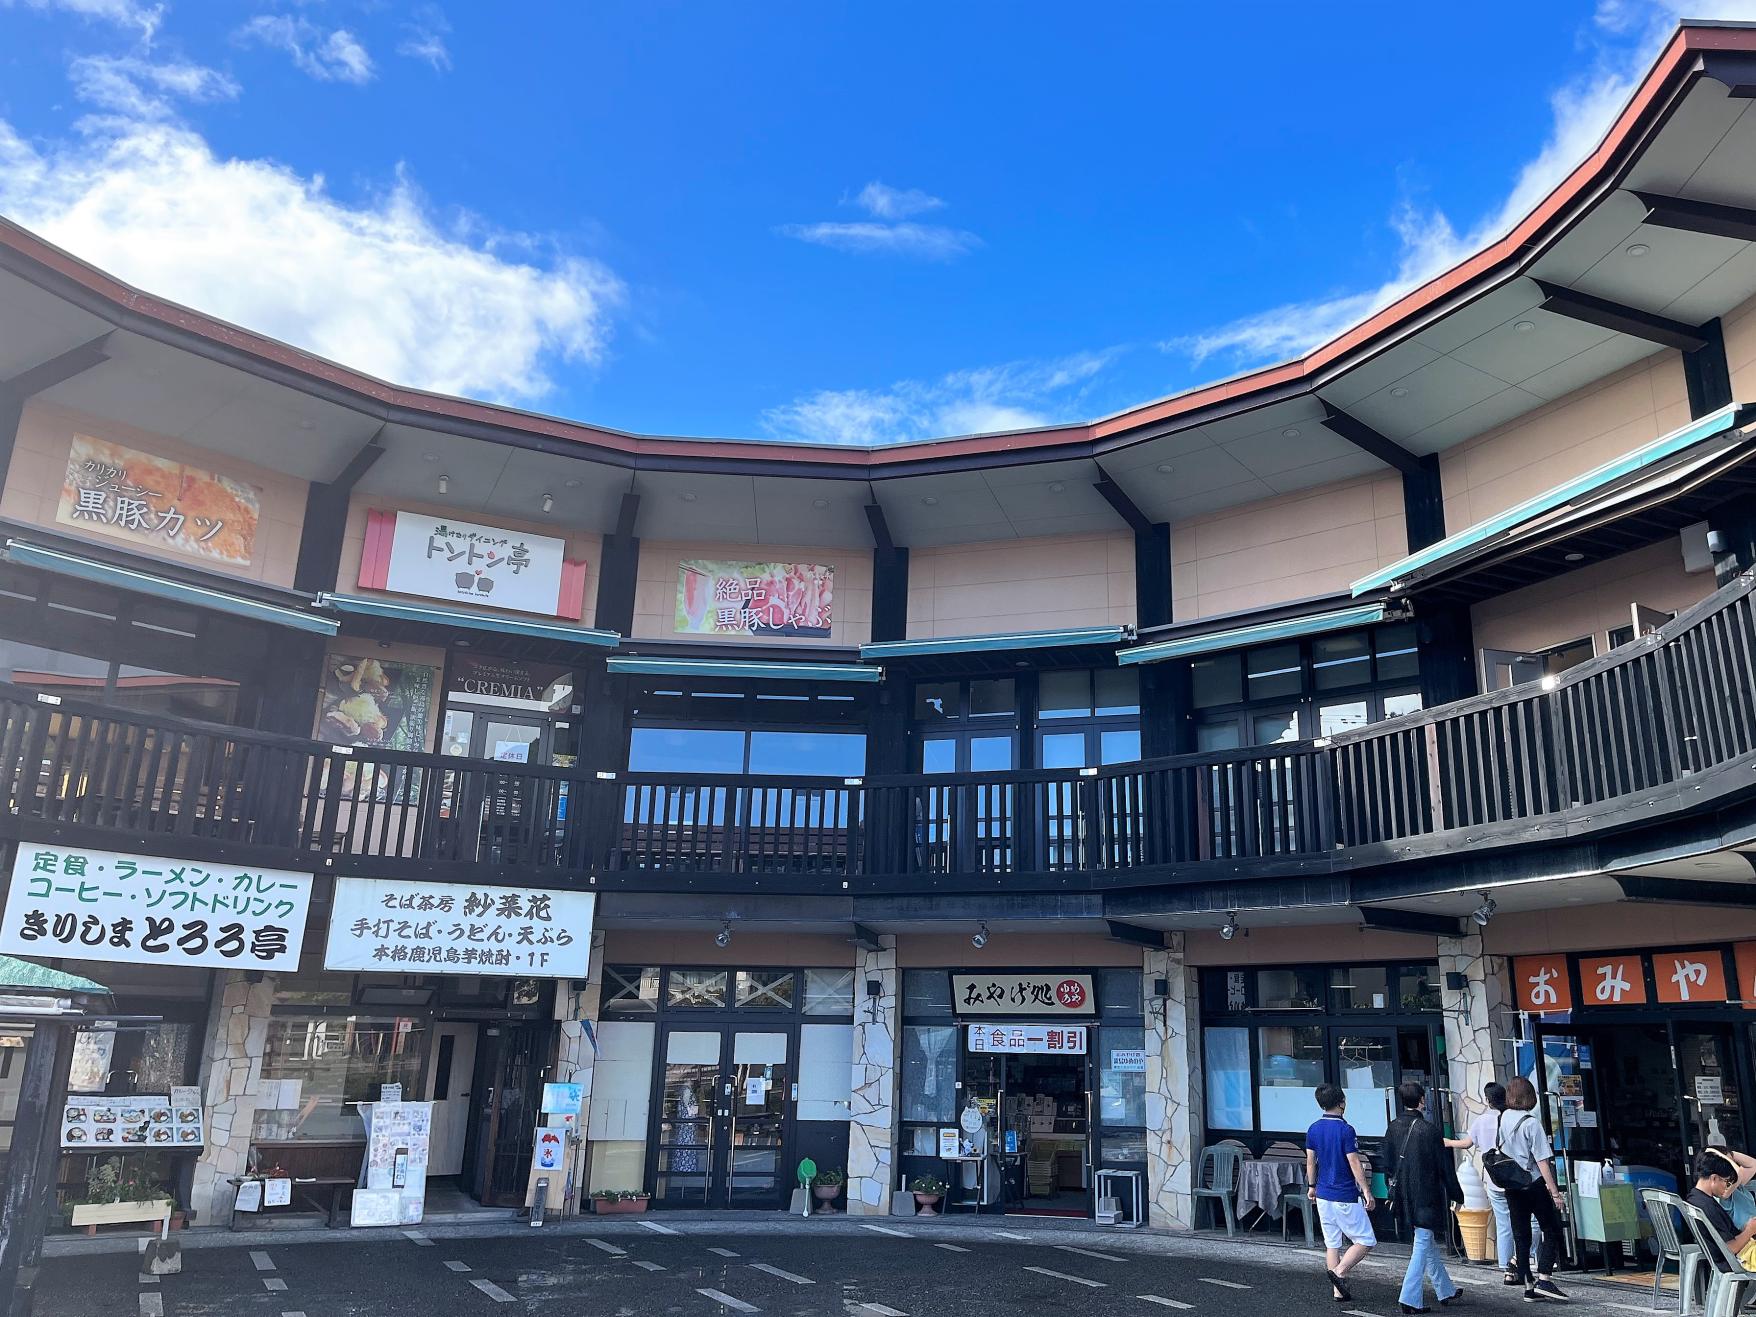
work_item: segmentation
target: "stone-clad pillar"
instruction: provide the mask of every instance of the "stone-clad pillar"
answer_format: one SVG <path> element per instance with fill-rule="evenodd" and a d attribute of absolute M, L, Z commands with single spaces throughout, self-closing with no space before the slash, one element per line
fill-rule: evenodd
<path fill-rule="evenodd" d="M 245 1172 L 256 1112 L 266 1038 L 279 977 L 264 973 L 256 983 L 248 982 L 245 971 L 223 971 L 209 1020 L 203 1052 L 201 1079 L 206 1119 L 207 1144 L 195 1166 L 190 1205 L 201 1225 L 217 1225 L 228 1215 L 236 1190 L 225 1181 Z"/>
<path fill-rule="evenodd" d="M 854 980 L 856 1008 L 853 1038 L 847 1192 L 848 1213 L 855 1215 L 888 1215 L 895 1176 L 896 1105 L 899 1073 L 899 1013 L 900 983 L 894 935 L 883 935 L 880 950 L 859 949 Z M 876 980 L 881 986 L 878 996 L 867 996 L 866 983 Z"/>
<path fill-rule="evenodd" d="M 1481 1094 L 1486 1082 L 1505 1079 L 1509 1069 L 1504 1040 L 1512 1036 L 1513 1016 L 1507 958 L 1485 953 L 1481 932 L 1473 931 L 1460 937 L 1440 937 L 1437 943 L 1449 1083 L 1454 1092 L 1453 1112 L 1454 1128 L 1461 1131 L 1472 1117 L 1485 1109 Z M 1464 986 L 1460 991 L 1446 985 L 1451 974 L 1463 974 Z"/>
<path fill-rule="evenodd" d="M 580 1084 L 582 1099 L 577 1131 L 579 1138 L 574 1150 L 574 1201 L 566 1206 L 575 1211 L 586 1186 L 586 1134 L 596 1056 L 596 1026 L 600 1013 L 604 960 L 605 933 L 595 929 L 591 935 L 588 976 L 585 980 L 573 980 L 567 984 L 559 1002 L 560 1034 L 557 1051 L 556 1081 Z"/>
<path fill-rule="evenodd" d="M 1184 965 L 1184 933 L 1167 934 L 1168 948 L 1146 950 L 1143 965 L 1146 1025 L 1146 1101 L 1149 1222 L 1158 1228 L 1187 1229 L 1193 1226 L 1193 1169 L 1199 1153 L 1203 1130 L 1199 1005 L 1196 971 Z M 1163 979 L 1169 994 L 1160 998 L 1155 990 L 1158 981 Z"/>

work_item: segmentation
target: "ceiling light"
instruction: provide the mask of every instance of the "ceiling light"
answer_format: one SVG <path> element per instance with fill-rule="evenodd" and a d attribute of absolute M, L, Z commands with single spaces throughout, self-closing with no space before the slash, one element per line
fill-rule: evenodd
<path fill-rule="evenodd" d="M 427 462 L 436 462 L 439 456 L 435 453 L 425 453 L 423 456 L 423 460 Z"/>
<path fill-rule="evenodd" d="M 989 939 L 989 932 L 985 922 L 980 924 L 978 930 L 971 938 L 972 946 L 978 949 L 985 947 Z"/>
<path fill-rule="evenodd" d="M 466 639 L 458 639 L 453 642 L 456 648 L 468 648 L 471 646 L 471 642 Z"/>
<path fill-rule="evenodd" d="M 1649 253 L 1650 248 L 1647 244 L 1641 243 L 1633 243 L 1625 249 L 1625 254 L 1631 258 L 1638 258 L 1643 257 Z"/>
<path fill-rule="evenodd" d="M 1497 911 L 1497 903 L 1484 892 L 1481 903 L 1470 915 L 1471 920 L 1480 927 L 1487 927 Z"/>
<path fill-rule="evenodd" d="M 929 495 L 924 497 L 920 500 L 924 506 L 932 507 L 937 505 L 939 501 L 935 496 Z"/>
<path fill-rule="evenodd" d="M 1564 555 L 1564 561 L 1569 562 L 1578 562 L 1583 560 L 1585 556 L 1582 552 L 1571 552 Z"/>
<path fill-rule="evenodd" d="M 827 499 L 819 497 L 812 500 L 812 507 L 819 510 L 825 509 L 830 505 Z"/>
<path fill-rule="evenodd" d="M 1241 929 L 1235 912 L 1230 912 L 1227 917 L 1227 921 L 1219 930 L 1221 938 L 1226 941 L 1232 941 Z"/>
<path fill-rule="evenodd" d="M 1173 470 L 1173 465 L 1170 463 L 1159 463 L 1156 469 L 1160 474 L 1170 474 Z"/>
<path fill-rule="evenodd" d="M 1399 386 L 1391 389 L 1390 394 L 1393 398 L 1401 398 L 1406 397 L 1408 393 L 1408 388 Z"/>
<path fill-rule="evenodd" d="M 1065 491 L 1065 485 L 1061 482 L 1052 482 L 1048 487 L 1051 492 L 1059 494 Z"/>
<path fill-rule="evenodd" d="M 1296 438 L 1300 436 L 1301 432 L 1298 428 L 1294 427 L 1285 428 L 1281 433 L 1284 438 Z"/>
<path fill-rule="evenodd" d="M 688 503 L 692 503 L 697 501 L 697 495 L 693 492 L 685 492 L 680 495 L 681 501 Z"/>
<path fill-rule="evenodd" d="M 438 492 L 443 495 L 448 493 L 449 483 L 449 478 L 448 474 L 440 474 L 438 481 Z"/>
<path fill-rule="evenodd" d="M 1534 322 L 1527 320 L 1521 320 L 1514 323 L 1513 327 L 1516 332 L 1521 333 L 1529 333 L 1533 331 L 1535 327 Z"/>
<path fill-rule="evenodd" d="M 543 513 L 548 513 L 552 511 L 554 501 L 551 493 L 545 492 L 542 496 L 541 504 Z"/>
<path fill-rule="evenodd" d="M 572 488 L 579 487 L 582 483 L 580 478 L 575 477 L 567 479 L 564 483 L 565 487 Z"/>
<path fill-rule="evenodd" d="M 728 947 L 732 939 L 732 934 L 729 922 L 725 922 L 714 938 L 715 945 L 722 949 Z"/>
<path fill-rule="evenodd" d="M 314 423 L 308 420 L 303 420 L 298 423 L 298 428 L 303 431 L 310 431 L 314 429 Z"/>

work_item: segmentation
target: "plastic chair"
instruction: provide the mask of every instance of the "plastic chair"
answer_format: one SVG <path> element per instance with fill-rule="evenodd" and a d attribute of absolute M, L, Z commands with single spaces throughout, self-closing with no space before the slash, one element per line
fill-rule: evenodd
<path fill-rule="evenodd" d="M 1307 1245 L 1316 1246 L 1318 1239 L 1316 1205 L 1311 1201 L 1305 1188 L 1300 1187 L 1286 1190 L 1281 1197 L 1282 1243 L 1289 1240 L 1289 1223 L 1295 1210 L 1299 1213 Z"/>
<path fill-rule="evenodd" d="M 1678 1210 L 1702 1251 L 1711 1272 L 1705 1307 L 1705 1317 L 1736 1317 L 1747 1290 L 1756 1285 L 1756 1274 L 1746 1270 L 1703 1212 L 1685 1201 L 1680 1201 Z"/>
<path fill-rule="evenodd" d="M 1678 1233 L 1676 1211 L 1686 1205 L 1678 1195 L 1664 1190 L 1647 1188 L 1640 1195 L 1653 1231 L 1654 1246 L 1657 1253 L 1653 1291 L 1653 1306 L 1658 1306 L 1662 1292 L 1662 1282 L 1666 1262 L 1676 1262 L 1678 1271 L 1680 1312 L 1686 1316 L 1697 1300 L 1699 1272 L 1706 1260 L 1701 1248 L 1693 1242 L 1683 1242 Z"/>
<path fill-rule="evenodd" d="M 1238 1148 L 1221 1145 L 1204 1148 L 1201 1157 L 1199 1172 L 1193 1194 L 1198 1225 L 1201 1202 L 1205 1200 L 1218 1202 L 1229 1237 L 1236 1234 L 1235 1206 L 1234 1201 L 1242 1153 Z"/>

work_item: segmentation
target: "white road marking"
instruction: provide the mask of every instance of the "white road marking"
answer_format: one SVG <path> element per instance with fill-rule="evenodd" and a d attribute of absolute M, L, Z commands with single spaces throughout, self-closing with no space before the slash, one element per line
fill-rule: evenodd
<path fill-rule="evenodd" d="M 907 1314 L 884 1305 L 873 1303 L 864 1303 L 859 1306 L 860 1310 L 874 1314 L 878 1317 L 908 1317 Z"/>
<path fill-rule="evenodd" d="M 249 1255 L 257 1271 L 267 1272 L 276 1270 L 276 1266 L 268 1253 L 264 1251 L 251 1251 Z"/>
<path fill-rule="evenodd" d="M 457 1273 L 467 1273 L 473 1269 L 467 1264 L 458 1260 L 446 1260 L 443 1265 L 448 1269 Z"/>
<path fill-rule="evenodd" d="M 281 1317 L 306 1317 L 305 1311 L 300 1310 L 298 1311 L 289 1311 L 281 1313 Z"/>
<path fill-rule="evenodd" d="M 1138 1300 L 1170 1308 L 1182 1310 L 1190 1310 L 1195 1305 L 1156 1295 L 1144 1294 L 1136 1296 Z"/>
<path fill-rule="evenodd" d="M 418 1246 L 423 1247 L 434 1247 L 433 1241 L 421 1232 L 414 1230 L 405 1230 L 401 1232 L 405 1237 Z"/>
<path fill-rule="evenodd" d="M 602 1239 L 591 1237 L 586 1237 L 584 1242 L 613 1256 L 625 1256 L 626 1251 Z"/>
<path fill-rule="evenodd" d="M 955 1244 L 948 1243 L 936 1243 L 932 1246 L 944 1250 L 959 1253 L 967 1253 L 971 1250 Z"/>
<path fill-rule="evenodd" d="M 1343 1311 L 1346 1317 L 1379 1317 L 1379 1315 L 1366 1310 L 1356 1309 L 1345 1309 Z M 1648 1310 L 1642 1309 L 1643 1312 Z"/>
<path fill-rule="evenodd" d="M 874 1232 L 901 1238 L 914 1238 L 908 1232 L 891 1228 L 861 1222 L 861 1228 Z"/>
<path fill-rule="evenodd" d="M 474 1279 L 469 1283 L 494 1301 L 504 1303 L 516 1302 L 515 1297 L 491 1281 L 483 1279 Z"/>
<path fill-rule="evenodd" d="M 667 1270 L 664 1266 L 651 1261 L 637 1259 L 633 1261 L 633 1265 L 643 1270 L 650 1272 L 659 1272 Z"/>
<path fill-rule="evenodd" d="M 162 1293 L 154 1292 L 145 1292 L 138 1296 L 140 1317 L 163 1317 L 164 1310 Z"/>
<path fill-rule="evenodd" d="M 653 1232 L 671 1236 L 680 1235 L 679 1231 L 673 1228 L 653 1221 L 641 1220 L 637 1224 Z"/>
<path fill-rule="evenodd" d="M 725 1258 L 736 1258 L 741 1256 L 738 1252 L 722 1247 L 710 1247 L 708 1251 Z"/>
<path fill-rule="evenodd" d="M 719 1290 L 708 1288 L 698 1288 L 696 1292 L 717 1302 L 734 1311 L 745 1313 L 753 1313 L 761 1311 L 754 1306 L 737 1299 Z"/>
<path fill-rule="evenodd" d="M 143 1285 L 155 1285 L 160 1283 L 160 1277 L 155 1275 L 139 1276 L 139 1283 Z"/>
<path fill-rule="evenodd" d="M 1120 1256 L 1070 1245 L 1056 1245 L 1058 1250 L 1093 1258 L 1115 1262 L 1122 1262 L 1127 1260 Z"/>
<path fill-rule="evenodd" d="M 1036 1266 L 1026 1266 L 1024 1270 L 1038 1274 L 1074 1283 L 1093 1288 L 1100 1288 L 1107 1287 L 1106 1283 L 1074 1275 Z"/>
<path fill-rule="evenodd" d="M 270 1278 L 263 1281 L 266 1290 L 270 1292 L 284 1292 L 287 1288 L 287 1284 L 284 1280 L 277 1278 Z"/>
<path fill-rule="evenodd" d="M 807 1285 L 816 1284 L 814 1280 L 763 1262 L 749 1264 L 752 1268 L 799 1285 Z"/>
<path fill-rule="evenodd" d="M 1199 1282 L 1231 1289 L 1240 1290 L 1248 1290 L 1254 1288 L 1249 1285 L 1232 1281 L 1214 1278 L 1198 1277 Z"/>
<path fill-rule="evenodd" d="M 1022 1233 L 1004 1230 L 995 1230 L 993 1233 L 1001 1237 L 1016 1240 L 1025 1240 L 1030 1239 L 1028 1235 Z"/>

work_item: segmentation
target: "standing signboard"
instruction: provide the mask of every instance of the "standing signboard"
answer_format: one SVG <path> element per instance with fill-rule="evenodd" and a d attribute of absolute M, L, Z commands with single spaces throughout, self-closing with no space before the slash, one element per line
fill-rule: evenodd
<path fill-rule="evenodd" d="M 416 1225 L 422 1220 L 431 1134 L 432 1102 L 383 1102 L 361 1103 L 359 1109 L 367 1130 L 362 1186 L 354 1191 L 352 1203 L 352 1226 Z"/>

